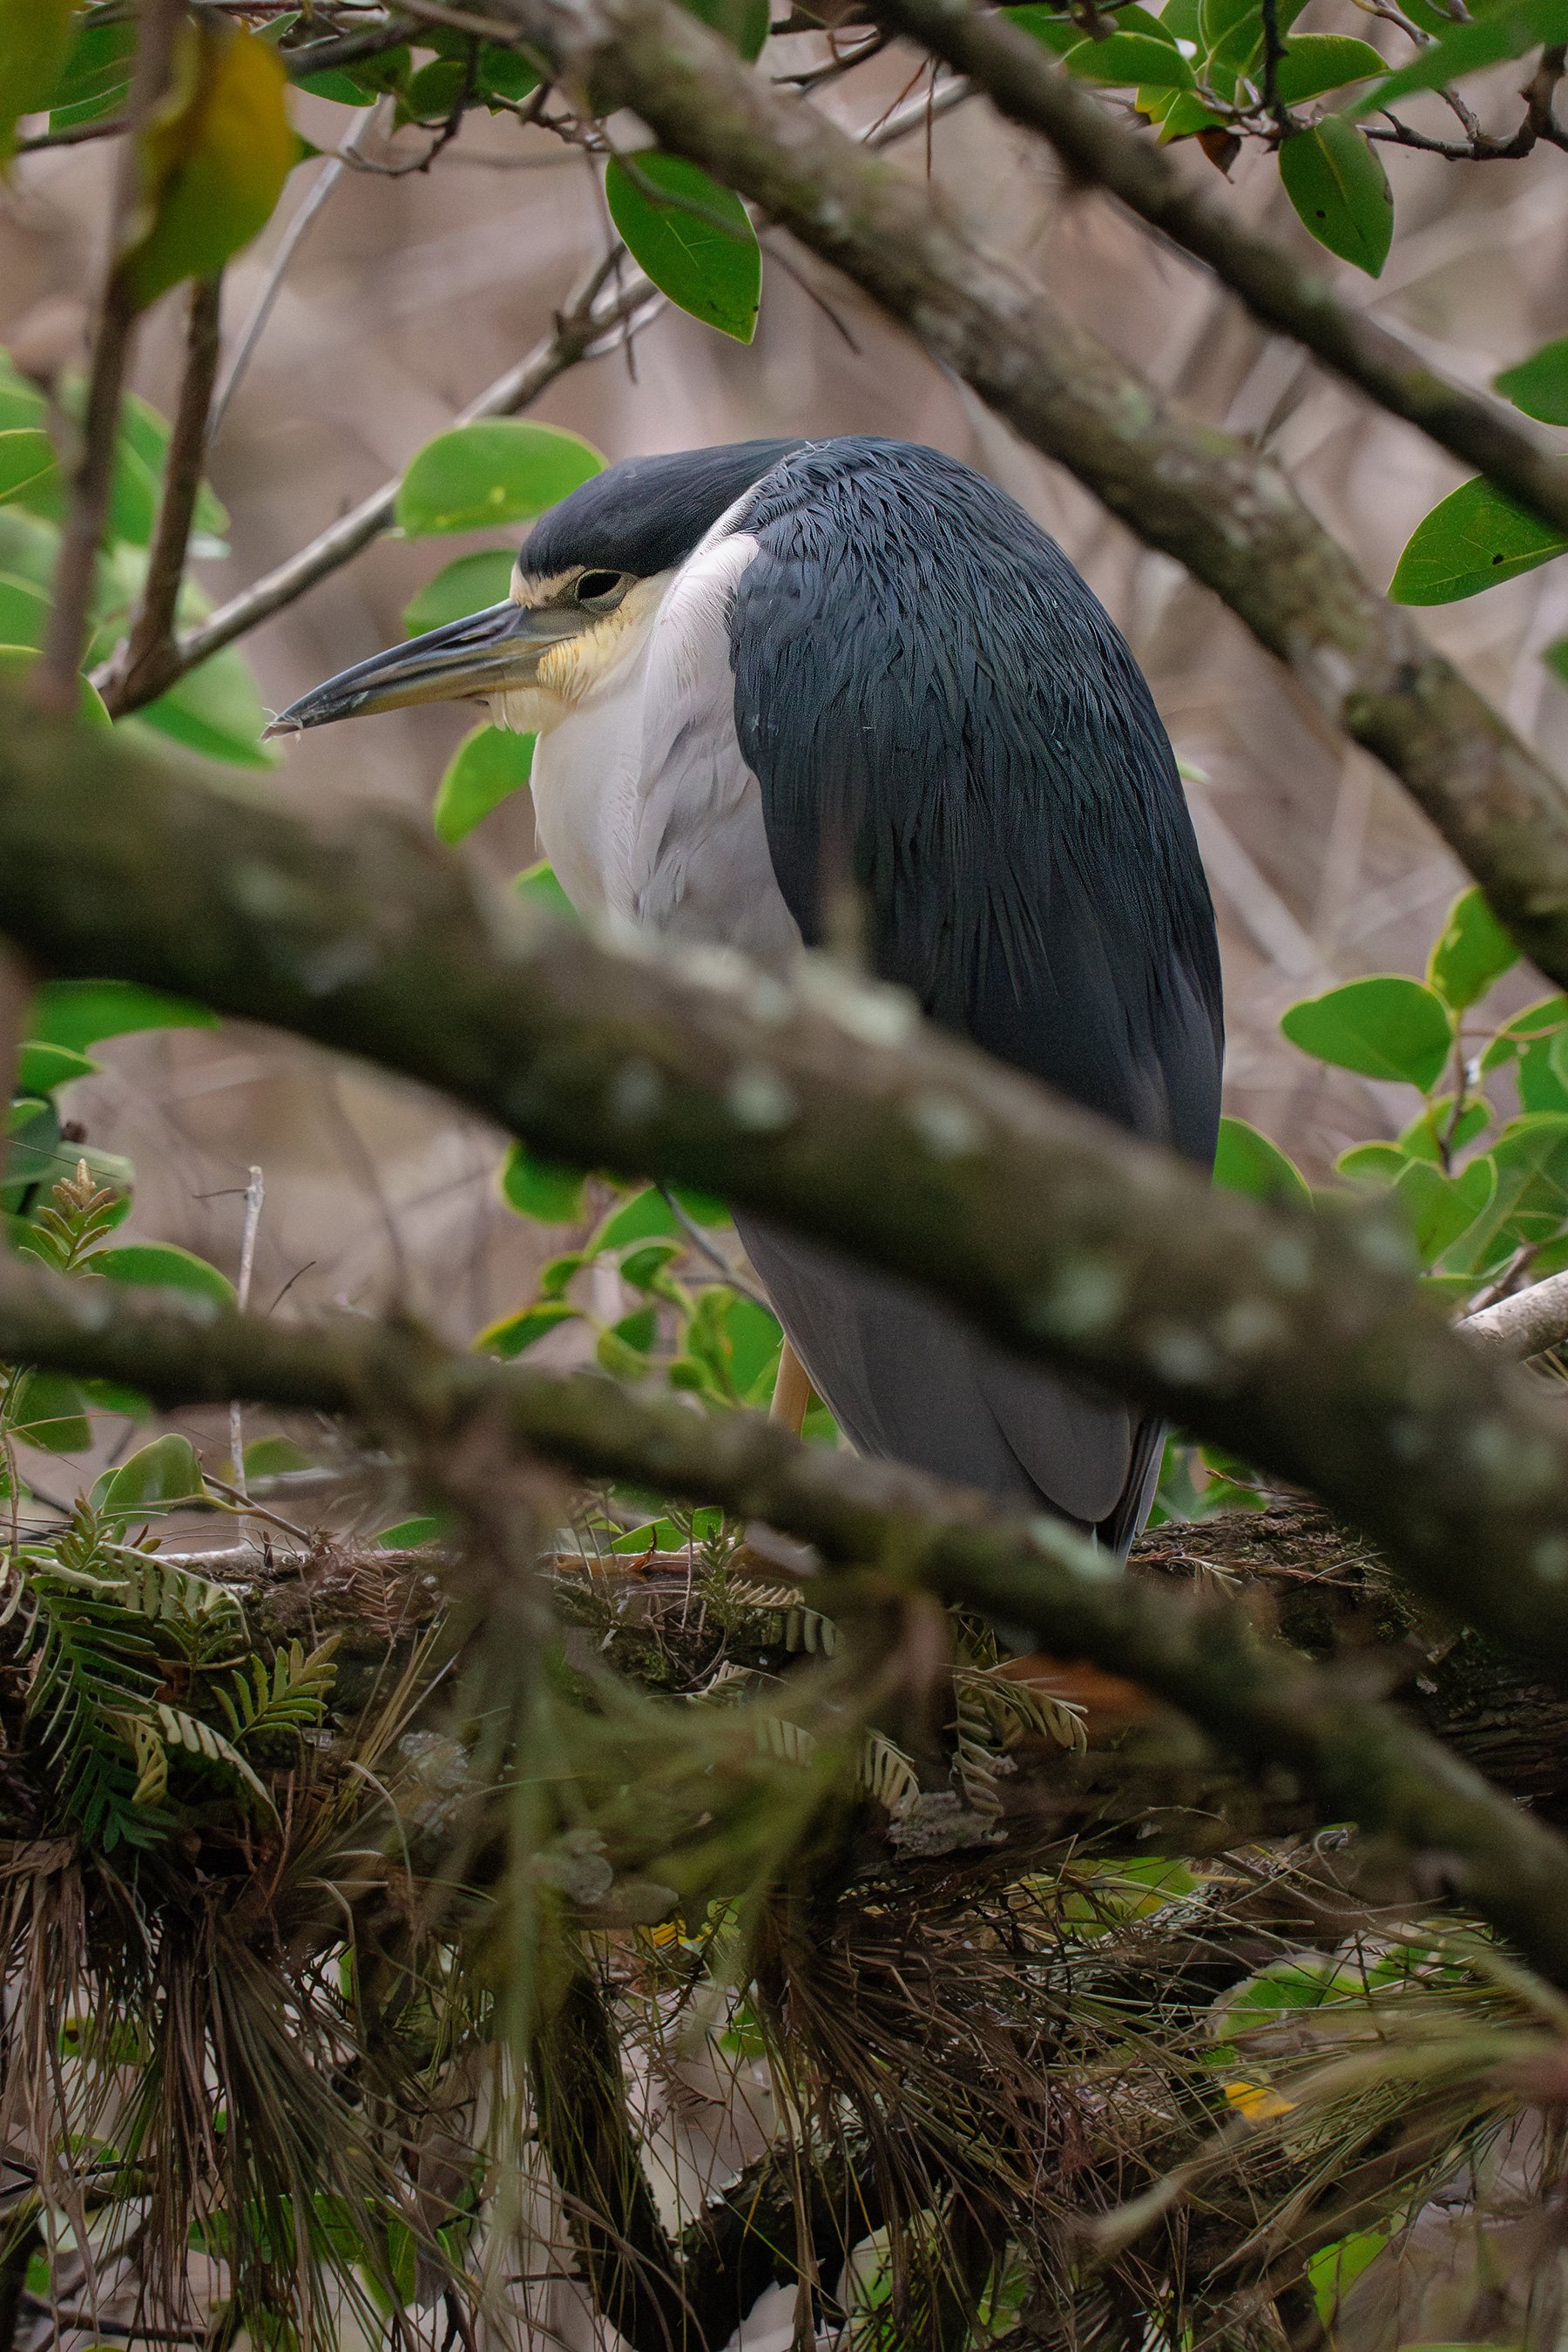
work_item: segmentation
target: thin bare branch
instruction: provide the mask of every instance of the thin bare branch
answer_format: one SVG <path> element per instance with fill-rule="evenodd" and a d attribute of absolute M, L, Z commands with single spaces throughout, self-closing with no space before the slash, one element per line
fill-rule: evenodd
<path fill-rule="evenodd" d="M 121 400 L 133 340 L 135 315 L 119 264 L 122 236 L 137 197 L 137 167 L 133 148 L 121 154 L 96 324 L 79 449 L 71 475 L 69 500 L 52 584 L 51 602 L 42 652 L 31 676 L 32 692 L 41 708 L 74 711 L 97 557 L 105 529 L 116 454 Z M 143 0 L 137 17 L 138 37 L 127 119 L 134 126 L 148 115 L 168 84 L 176 31 L 184 15 L 183 0 Z"/>
<path fill-rule="evenodd" d="M 652 316 L 664 299 L 622 256 L 598 265 L 552 331 L 524 361 L 506 373 L 460 413 L 455 423 L 515 414 L 527 407 L 574 364 L 617 349 Z M 372 543 L 393 522 L 398 483 L 395 478 L 294 555 L 256 582 L 179 639 L 169 684 L 292 603 Z"/>
<path fill-rule="evenodd" d="M 1500 1357 L 1522 1361 L 1561 1346 L 1568 1338 L 1568 1273 L 1558 1273 L 1472 1313 L 1457 1327 L 1466 1338 Z"/>
<path fill-rule="evenodd" d="M 162 495 L 145 581 L 126 637 L 108 665 L 99 689 L 112 716 L 147 702 L 164 690 L 177 674 L 174 630 L 188 545 L 201 487 L 207 444 L 207 422 L 220 352 L 221 280 L 216 278 L 194 282 L 190 294 L 185 360 L 168 450 Z"/>

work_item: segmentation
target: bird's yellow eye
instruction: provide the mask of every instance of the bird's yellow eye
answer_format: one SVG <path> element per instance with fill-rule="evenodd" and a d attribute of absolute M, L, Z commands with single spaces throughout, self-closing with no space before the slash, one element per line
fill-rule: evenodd
<path fill-rule="evenodd" d="M 631 583 L 631 575 L 607 569 L 589 569 L 579 575 L 574 589 L 575 602 L 592 611 L 608 612 L 620 603 Z"/>

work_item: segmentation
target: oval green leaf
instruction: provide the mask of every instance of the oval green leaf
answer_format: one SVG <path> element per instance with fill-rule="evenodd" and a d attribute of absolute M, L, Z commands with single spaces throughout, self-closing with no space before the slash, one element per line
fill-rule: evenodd
<path fill-rule="evenodd" d="M 50 436 L 41 429 L 16 428 L 0 432 L 0 503 L 14 499 L 24 502 L 28 493 L 48 485 L 58 488 L 59 478 L 58 461 Z"/>
<path fill-rule="evenodd" d="M 1416 90 L 1445 87 L 1460 78 L 1511 58 L 1522 57 L 1536 44 L 1568 40 L 1568 0 L 1506 0 L 1475 22 L 1439 21 L 1439 38 L 1358 100 L 1352 110 L 1359 115 L 1385 109 L 1395 100 Z"/>
<path fill-rule="evenodd" d="M 762 260 L 760 247 L 740 197 L 683 158 L 647 151 L 609 163 L 605 189 L 612 218 L 626 247 L 655 284 L 679 308 L 743 343 L 752 340 L 760 300 Z"/>
<path fill-rule="evenodd" d="M 512 888 L 524 902 L 552 915 L 573 920 L 578 919 L 576 911 L 549 862 L 542 859 L 514 877 Z"/>
<path fill-rule="evenodd" d="M 1568 541 L 1502 497 L 1486 479 L 1479 478 L 1458 488 L 1431 510 L 1415 530 L 1401 556 L 1388 592 L 1393 601 L 1408 605 L 1433 605 L 1459 601 L 1537 567 L 1568 550 Z"/>
<path fill-rule="evenodd" d="M 1289 1041 L 1318 1059 L 1379 1079 L 1405 1081 L 1426 1092 L 1441 1075 L 1452 1045 L 1451 1018 L 1436 992 L 1405 975 L 1378 975 L 1352 982 L 1290 1007 L 1280 1020 L 1280 1030 Z"/>
<path fill-rule="evenodd" d="M 504 601 L 509 593 L 514 557 L 509 550 L 492 550 L 459 557 L 447 566 L 421 589 L 404 610 L 403 624 L 409 635 L 421 635 Z"/>
<path fill-rule="evenodd" d="M 584 1213 L 584 1177 L 582 1171 L 541 1159 L 520 1142 L 513 1142 L 501 1170 L 500 1182 L 501 1194 L 507 1204 L 519 1213 L 543 1223 L 555 1224 L 575 1222 Z"/>
<path fill-rule="evenodd" d="M 105 1473 L 93 1488 L 93 1500 L 107 1517 L 121 1519 L 136 1518 L 205 1498 L 205 1488 L 199 1463 L 189 1439 L 171 1432 L 139 1450 L 111 1473 Z"/>
<path fill-rule="evenodd" d="M 603 456 L 580 436 L 556 427 L 520 419 L 491 419 L 459 426 L 437 436 L 415 456 L 400 485 L 396 504 L 396 523 L 410 537 L 477 530 L 537 516 L 604 468 Z"/>
<path fill-rule="evenodd" d="M 168 1244 L 132 1243 L 99 1251 L 91 1259 L 92 1271 L 119 1285 L 148 1288 L 171 1289 L 222 1308 L 236 1305 L 235 1287 L 218 1269 L 184 1248 Z"/>
<path fill-rule="evenodd" d="M 1064 60 L 1067 70 L 1076 78 L 1111 86 L 1141 86 L 1190 89 L 1194 84 L 1193 69 L 1175 44 L 1136 33 L 1116 32 L 1100 40 L 1084 40 L 1068 53 Z"/>
<path fill-rule="evenodd" d="M 218 1026 L 217 1016 L 205 1008 L 184 999 L 122 981 L 56 980 L 44 982 L 35 993 L 27 1022 L 29 1038 L 79 1052 L 96 1043 L 125 1034 L 160 1028 Z"/>
<path fill-rule="evenodd" d="M 1444 929 L 1430 951 L 1427 982 L 1455 1012 L 1462 1012 L 1477 1002 L 1519 961 L 1519 949 L 1497 919 L 1479 886 L 1464 891 L 1450 908 Z"/>
<path fill-rule="evenodd" d="M 491 811 L 528 783 L 535 738 L 485 723 L 465 737 L 441 779 L 433 810 L 433 827 L 438 838 L 451 845 L 462 840 Z"/>
<path fill-rule="evenodd" d="M 268 719 L 252 674 L 244 657 L 230 646 L 213 656 L 121 725 L 147 727 L 200 754 L 230 764 L 268 770 L 279 764 L 279 754 L 261 740 Z"/>
<path fill-rule="evenodd" d="M 1246 1121 L 1228 1118 L 1221 1118 L 1214 1168 L 1214 1181 L 1218 1186 L 1257 1198 L 1284 1201 L 1307 1209 L 1312 1206 L 1310 1189 L 1291 1160 L 1260 1131 Z"/>
<path fill-rule="evenodd" d="M 82 1053 L 53 1044 L 29 1039 L 23 1044 L 18 1058 L 16 1086 L 16 1092 L 45 1096 L 76 1078 L 94 1074 L 100 1066 Z"/>
<path fill-rule="evenodd" d="M 123 106 L 128 96 L 135 46 L 135 23 L 110 13 L 86 19 L 75 33 L 61 72 L 49 96 L 51 133 L 107 117 Z"/>
<path fill-rule="evenodd" d="M 1391 245 L 1394 223 L 1393 195 L 1381 159 L 1364 135 L 1342 117 L 1331 115 L 1317 125 L 1283 140 L 1279 152 L 1279 174 L 1294 209 L 1310 234 L 1327 248 L 1374 278 L 1380 274 Z"/>
<path fill-rule="evenodd" d="M 1275 94 L 1287 104 L 1297 105 L 1324 93 L 1382 74 L 1385 61 L 1368 42 L 1350 36 L 1321 34 L 1293 35 L 1276 68 Z"/>
<path fill-rule="evenodd" d="M 472 1343 L 474 1351 L 493 1354 L 510 1360 L 548 1333 L 567 1321 L 580 1319 L 577 1310 L 563 1303 L 545 1302 L 498 1321 L 480 1333 Z"/>
<path fill-rule="evenodd" d="M 69 55 L 74 0 L 0 0 L 0 163 L 13 153 L 16 123 L 20 118 L 41 110 L 47 105 Z"/>
<path fill-rule="evenodd" d="M 1568 425 L 1568 336 L 1550 341 L 1522 362 L 1495 376 L 1494 387 L 1526 415 L 1554 426 Z"/>
<path fill-rule="evenodd" d="M 72 1380 L 50 1371 L 29 1370 L 15 1381 L 5 1406 L 9 1435 L 25 1444 L 52 1453 L 79 1453 L 91 1444 L 91 1432 L 84 1409 L 85 1401 L 80 1390 Z"/>

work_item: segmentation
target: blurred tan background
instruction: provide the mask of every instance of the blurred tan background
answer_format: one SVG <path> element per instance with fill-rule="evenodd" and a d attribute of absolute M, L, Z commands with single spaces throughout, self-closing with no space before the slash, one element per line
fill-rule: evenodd
<path fill-rule="evenodd" d="M 1134 645 L 1179 752 L 1204 773 L 1190 793 L 1222 925 L 1230 1031 L 1228 1108 L 1269 1131 L 1320 1176 L 1347 1142 L 1394 1129 L 1401 1093 L 1318 1072 L 1277 1036 L 1277 1015 L 1294 998 L 1368 970 L 1417 970 L 1460 876 L 1432 832 L 1371 761 L 1334 739 L 1226 612 L 1169 562 L 1151 555 L 819 265 L 772 236 L 761 325 L 747 350 L 666 309 L 626 352 L 577 368 L 532 413 L 584 432 L 612 457 L 762 434 L 874 431 L 931 441 L 992 474 L 1063 541 Z M 591 162 L 541 131 L 476 115 L 428 173 L 345 173 L 295 258 L 213 457 L 212 479 L 232 515 L 232 557 L 200 568 L 216 600 L 284 557 L 384 479 L 541 335 L 607 236 Z M 140 1171 L 135 1228 L 236 1265 L 247 1165 L 266 1172 L 254 1300 L 404 1301 L 460 1339 L 525 1296 L 538 1241 L 497 1199 L 498 1138 L 416 1093 L 279 1039 L 234 1026 L 110 1045 L 104 1072 L 66 1098 L 98 1143 L 132 1153 Z M 1051 162 L 971 101 L 895 150 L 904 169 L 931 170 L 989 239 L 1010 247 L 1106 339 L 1216 424 L 1268 439 L 1314 508 L 1383 585 L 1414 522 L 1460 478 L 1430 446 L 1330 383 L 1289 345 L 1262 337 L 1201 275 L 1099 201 L 1064 189 Z M 1376 286 L 1310 247 L 1343 292 L 1454 375 L 1475 383 L 1568 327 L 1568 157 L 1543 148 L 1526 163 L 1461 166 L 1385 148 L 1399 225 L 1385 278 Z M 451 557 L 487 541 L 469 538 L 407 544 L 386 539 L 243 643 L 270 707 L 398 636 L 405 601 Z M 0 341 L 92 284 L 108 154 L 90 145 L 24 159 L 0 198 Z M 1558 754 L 1568 702 L 1538 655 L 1568 629 L 1568 564 L 1429 616 L 1432 634 L 1550 760 Z M 340 727 L 299 740 L 262 791 L 423 811 L 471 713 L 436 708 Z M 905 90 L 914 61 L 895 50 L 836 83 L 820 100 L 847 125 L 868 127 Z M 297 171 L 276 222 L 227 275 L 225 331 L 241 327 L 321 163 Z M 486 823 L 461 853 L 506 877 L 533 855 L 528 808 L 520 798 Z M 1305 246 L 1266 154 L 1248 152 L 1237 167 L 1232 202 Z M 136 385 L 167 409 L 179 318 L 167 301 L 148 322 Z M 323 148 L 344 138 L 356 117 L 305 97 L 299 123 Z M 1477 89 L 1483 119 L 1512 126 L 1514 68 Z M 1316 0 L 1307 22 L 1371 31 L 1371 20 Z M 822 53 L 800 38 L 773 44 L 781 72 Z M 428 140 L 405 130 L 391 153 L 415 158 Z M 1518 974 L 1514 1002 L 1541 992 Z M 1189 143 L 1186 168 L 1213 170 Z"/>

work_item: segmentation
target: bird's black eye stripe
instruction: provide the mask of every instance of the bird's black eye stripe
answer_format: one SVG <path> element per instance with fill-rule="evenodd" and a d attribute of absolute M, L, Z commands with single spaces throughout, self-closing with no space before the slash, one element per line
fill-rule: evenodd
<path fill-rule="evenodd" d="M 619 601 L 629 583 L 628 574 L 607 569 L 589 569 L 581 573 L 574 584 L 574 593 L 577 603 L 597 609 L 608 609 Z"/>

